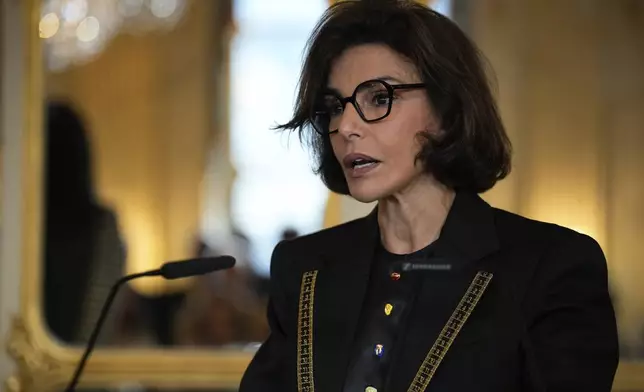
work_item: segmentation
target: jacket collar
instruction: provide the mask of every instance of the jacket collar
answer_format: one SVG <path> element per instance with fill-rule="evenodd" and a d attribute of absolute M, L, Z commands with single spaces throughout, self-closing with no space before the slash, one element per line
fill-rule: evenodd
<path fill-rule="evenodd" d="M 436 255 L 452 258 L 461 262 L 470 262 L 478 260 L 495 251 L 499 248 L 499 242 L 495 228 L 494 216 L 492 207 L 476 194 L 459 191 L 457 192 L 436 244 Z M 376 206 L 369 215 L 355 222 L 350 232 L 342 231 L 339 235 L 336 245 L 328 248 L 325 253 L 325 262 L 330 263 L 340 263 L 346 268 L 368 268 L 374 256 L 374 251 L 380 240 L 377 215 L 378 207 Z"/>
<path fill-rule="evenodd" d="M 444 224 L 437 245 L 437 255 L 452 258 L 457 261 L 467 263 L 479 260 L 499 249 L 499 241 L 496 233 L 493 210 L 486 202 L 477 195 L 463 192 L 457 192 L 455 199 Z"/>

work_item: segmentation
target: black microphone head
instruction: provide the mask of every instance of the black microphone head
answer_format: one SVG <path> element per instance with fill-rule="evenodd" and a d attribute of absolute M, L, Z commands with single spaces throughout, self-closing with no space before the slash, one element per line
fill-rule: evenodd
<path fill-rule="evenodd" d="M 162 276 L 166 279 L 176 279 L 205 274 L 220 270 L 232 268 L 235 264 L 236 261 L 234 257 L 230 256 L 219 256 L 217 257 L 208 257 L 192 259 L 182 261 L 170 262 L 163 265 L 160 270 Z"/>

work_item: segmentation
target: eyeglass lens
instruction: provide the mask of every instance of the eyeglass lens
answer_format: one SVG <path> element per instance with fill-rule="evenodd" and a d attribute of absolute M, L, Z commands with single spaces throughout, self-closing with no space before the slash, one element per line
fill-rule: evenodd
<path fill-rule="evenodd" d="M 358 113 L 364 121 L 376 121 L 387 116 L 391 110 L 392 92 L 385 83 L 378 81 L 371 81 L 360 84 L 356 89 L 353 96 Z M 336 131 L 339 127 L 342 116 L 346 108 L 340 98 L 334 94 L 328 93 L 323 95 L 315 110 L 315 113 L 312 120 L 316 131 L 323 134 Z M 352 104 L 345 101 L 347 105 Z"/>

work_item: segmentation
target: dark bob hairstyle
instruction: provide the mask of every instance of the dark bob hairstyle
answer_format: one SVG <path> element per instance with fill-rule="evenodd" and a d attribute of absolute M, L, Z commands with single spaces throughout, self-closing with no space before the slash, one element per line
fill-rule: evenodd
<path fill-rule="evenodd" d="M 349 194 L 348 186 L 341 167 L 333 153 L 329 135 L 321 135 L 314 131 L 310 118 L 314 106 L 326 84 L 333 63 L 346 49 L 363 44 L 384 44 L 412 63 L 426 85 L 429 98 L 440 118 L 443 131 L 438 138 L 422 132 L 423 146 L 417 157 L 423 164 L 427 172 L 443 184 L 454 189 L 482 193 L 492 188 L 496 182 L 509 174 L 511 161 L 511 146 L 500 118 L 486 75 L 483 57 L 470 39 L 448 18 L 412 0 L 348 0 L 335 3 L 325 13 L 315 28 L 308 42 L 293 119 L 277 128 L 284 130 L 298 130 L 301 140 L 307 142 L 316 161 L 316 172 L 331 191 L 342 194 Z"/>

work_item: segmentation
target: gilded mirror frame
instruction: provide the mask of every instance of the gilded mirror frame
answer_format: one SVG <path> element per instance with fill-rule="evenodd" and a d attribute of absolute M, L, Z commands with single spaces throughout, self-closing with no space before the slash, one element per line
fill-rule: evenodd
<path fill-rule="evenodd" d="M 17 372 L 6 383 L 6 389 L 13 392 L 24 391 L 52 391 L 63 388 L 71 376 L 82 353 L 82 348 L 63 345 L 53 339 L 46 330 L 42 314 L 40 297 L 42 276 L 40 235 L 33 235 L 41 232 L 42 158 L 42 127 L 43 121 L 42 104 L 44 97 L 44 73 L 40 39 L 38 35 L 40 0 L 21 0 L 25 70 L 22 82 L 23 94 L 23 121 L 24 127 L 22 172 L 24 197 L 21 214 L 22 218 L 22 248 L 20 314 L 15 317 L 6 347 L 17 364 Z M 95 351 L 85 370 L 80 386 L 107 386 L 136 381 L 146 386 L 165 388 L 181 387 L 186 388 L 236 388 L 242 374 L 251 358 L 253 353 L 178 349 L 152 349 L 102 349 Z M 623 361 L 620 365 L 614 385 L 616 391 L 644 390 L 644 363 Z M 327 208 L 327 225 L 339 219 L 339 198 L 332 197 Z"/>
<path fill-rule="evenodd" d="M 23 188 L 22 223 L 22 254 L 21 273 L 20 314 L 14 318 L 7 342 L 7 350 L 17 363 L 17 373 L 4 383 L 8 391 L 51 391 L 63 389 L 72 375 L 84 348 L 64 345 L 52 338 L 45 326 L 40 297 L 42 288 L 41 244 L 42 194 L 43 133 L 42 128 L 43 120 L 42 103 L 44 99 L 44 72 L 41 41 L 38 32 L 41 0 L 21 0 L 22 34 L 24 49 L 25 72 L 22 82 L 24 97 L 22 105 L 24 125 L 22 147 L 23 153 L 22 168 Z M 85 368 L 79 387 L 106 386 L 135 382 L 146 386 L 164 388 L 236 388 L 242 375 L 252 356 L 250 352 L 205 350 L 144 348 L 140 349 L 96 349 Z"/>

